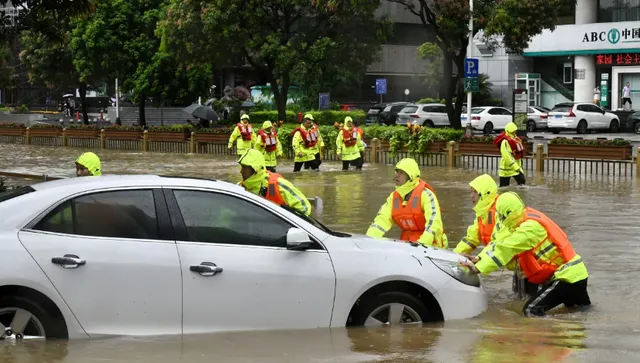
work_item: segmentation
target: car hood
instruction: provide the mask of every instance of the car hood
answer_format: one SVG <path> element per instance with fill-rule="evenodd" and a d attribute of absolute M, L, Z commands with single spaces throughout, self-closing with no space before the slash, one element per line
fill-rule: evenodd
<path fill-rule="evenodd" d="M 457 262 L 464 258 L 460 255 L 449 250 L 440 249 L 432 247 L 426 247 L 422 245 L 415 246 L 407 242 L 395 239 L 385 238 L 372 238 L 365 235 L 352 234 L 352 241 L 357 247 L 365 251 L 377 251 L 389 253 L 410 254 L 419 257 L 423 256 L 429 258 L 442 260 L 446 261 Z"/>

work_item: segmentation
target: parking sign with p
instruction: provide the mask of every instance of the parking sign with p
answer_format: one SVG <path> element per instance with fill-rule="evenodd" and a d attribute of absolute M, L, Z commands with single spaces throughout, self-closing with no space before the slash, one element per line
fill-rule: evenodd
<path fill-rule="evenodd" d="M 465 58 L 464 69 L 464 77 L 467 78 L 473 78 L 478 77 L 479 73 L 479 60 L 475 58 Z"/>

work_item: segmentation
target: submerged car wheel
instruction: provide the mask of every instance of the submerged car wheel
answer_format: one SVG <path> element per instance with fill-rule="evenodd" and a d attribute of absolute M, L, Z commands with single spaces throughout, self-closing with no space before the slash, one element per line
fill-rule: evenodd
<path fill-rule="evenodd" d="M 67 338 L 68 334 L 64 322 L 58 322 L 54 315 L 47 311 L 36 302 L 23 297 L 6 296 L 0 299 L 0 327 L 4 327 L 0 334 L 0 338 L 31 339 L 44 339 Z"/>
<path fill-rule="evenodd" d="M 527 125 L 527 131 L 534 132 L 535 132 L 537 128 L 536 124 L 534 120 L 528 120 Z"/>
<path fill-rule="evenodd" d="M 376 327 L 388 325 L 417 324 L 424 322 L 431 321 L 429 312 L 425 304 L 415 297 L 407 293 L 401 292 L 390 292 L 383 293 L 363 303 L 358 309 L 353 316 L 353 325 L 369 327 Z"/>

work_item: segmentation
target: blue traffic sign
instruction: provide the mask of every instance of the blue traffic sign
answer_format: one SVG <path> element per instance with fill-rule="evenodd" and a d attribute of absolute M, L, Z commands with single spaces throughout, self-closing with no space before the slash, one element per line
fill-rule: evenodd
<path fill-rule="evenodd" d="M 479 59 L 475 58 L 465 58 L 464 69 L 464 77 L 467 78 L 474 78 L 479 76 Z"/>
<path fill-rule="evenodd" d="M 383 79 L 376 79 L 376 94 L 380 95 L 387 94 L 387 82 L 386 78 L 381 78 Z"/>
<path fill-rule="evenodd" d="M 320 93 L 319 96 L 319 108 L 320 110 L 329 109 L 330 107 L 330 94 L 328 93 Z"/>

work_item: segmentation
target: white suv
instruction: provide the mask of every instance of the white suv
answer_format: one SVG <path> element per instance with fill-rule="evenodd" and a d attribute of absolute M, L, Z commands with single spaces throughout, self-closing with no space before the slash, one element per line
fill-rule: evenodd
<path fill-rule="evenodd" d="M 555 135 L 561 131 L 576 130 L 578 134 L 585 134 L 594 129 L 607 130 L 611 132 L 617 132 L 620 127 L 620 121 L 618 116 L 612 113 L 605 111 L 597 105 L 590 103 L 561 103 L 556 105 L 548 114 L 548 127 Z"/>
<path fill-rule="evenodd" d="M 450 126 L 445 104 L 434 103 L 432 104 L 420 104 L 408 105 L 398 113 L 396 124 L 401 125 L 405 125 L 409 123 L 428 127 L 443 126 Z"/>

